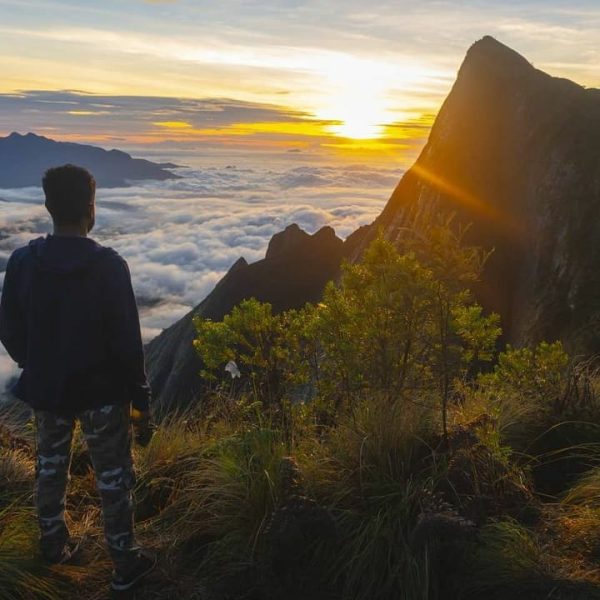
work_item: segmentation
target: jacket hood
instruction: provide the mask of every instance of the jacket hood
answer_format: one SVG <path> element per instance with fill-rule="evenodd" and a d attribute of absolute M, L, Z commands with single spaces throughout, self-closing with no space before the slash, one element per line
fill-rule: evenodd
<path fill-rule="evenodd" d="M 85 270 L 102 257 L 114 251 L 100 245 L 90 238 L 71 236 L 57 236 L 49 234 L 45 237 L 41 237 L 31 241 L 29 246 L 37 266 L 46 271 L 61 274 L 67 274 Z"/>

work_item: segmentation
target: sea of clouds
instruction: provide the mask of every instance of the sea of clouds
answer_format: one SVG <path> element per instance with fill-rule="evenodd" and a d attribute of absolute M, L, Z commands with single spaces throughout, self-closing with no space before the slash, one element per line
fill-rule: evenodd
<path fill-rule="evenodd" d="M 179 154 L 174 161 L 188 166 L 177 169 L 180 179 L 163 182 L 147 182 L 127 188 L 99 189 L 97 193 L 97 223 L 92 235 L 98 242 L 115 248 L 128 261 L 139 306 L 144 340 L 148 341 L 199 303 L 234 262 L 242 255 L 250 262 L 262 259 L 271 236 L 294 222 L 311 234 L 326 224 L 332 226 L 342 239 L 361 225 L 369 223 L 379 214 L 401 174 L 399 167 L 315 162 L 296 153 L 280 155 L 205 157 Z M 51 230 L 51 224 L 44 208 L 42 188 L 0 189 L 0 288 L 3 280 L 6 261 L 14 249 Z M 0 390 L 16 373 L 15 366 L 1 347 L 0 352 Z M 148 158 L 173 159 L 173 155 Z"/>

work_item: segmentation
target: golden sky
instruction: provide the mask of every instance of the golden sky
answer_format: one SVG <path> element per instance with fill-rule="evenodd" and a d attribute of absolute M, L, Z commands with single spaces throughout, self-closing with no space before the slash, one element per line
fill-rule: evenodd
<path fill-rule="evenodd" d="M 316 150 L 344 155 L 411 159 L 423 144 L 435 114 L 449 90 L 465 52 L 473 42 L 488 33 L 522 53 L 538 67 L 589 86 L 600 86 L 600 55 L 597 42 L 600 25 L 600 4 L 595 0 L 560 2 L 552 0 L 501 1 L 383 0 L 373 4 L 360 0 L 283 0 L 263 2 L 252 0 L 174 0 L 170 1 L 116 0 L 0 0 L 0 54 L 2 62 L 0 85 L 0 133 L 35 131 L 55 138 L 96 142 L 105 145 L 158 143 L 205 144 L 258 149 Z"/>

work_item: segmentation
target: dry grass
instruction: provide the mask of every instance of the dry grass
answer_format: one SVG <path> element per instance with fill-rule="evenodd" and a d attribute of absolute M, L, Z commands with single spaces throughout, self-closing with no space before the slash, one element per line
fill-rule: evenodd
<path fill-rule="evenodd" d="M 315 547 L 311 573 L 330 582 L 334 597 L 346 600 L 429 600 L 459 598 L 513 598 L 519 586 L 536 599 L 553 586 L 567 599 L 570 588 L 592 599 L 600 588 L 600 470 L 591 469 L 558 500 L 538 497 L 525 470 L 530 460 L 503 443 L 503 428 L 516 418 L 512 407 L 504 414 L 501 402 L 493 412 L 477 391 L 452 410 L 452 439 L 443 441 L 435 416 L 426 409 L 427 403 L 395 404 L 376 398 L 357 404 L 330 427 L 318 425 L 308 409 L 294 410 L 291 417 L 294 432 L 292 451 L 303 473 L 307 494 L 332 513 L 339 534 L 333 548 L 325 542 Z M 290 440 L 240 397 L 212 413 L 179 415 L 162 423 L 148 448 L 135 450 L 138 481 L 136 491 L 139 540 L 160 552 L 160 568 L 132 597 L 152 599 L 183 598 L 225 598 L 233 580 L 220 576 L 235 574 L 248 592 L 244 596 L 238 588 L 233 597 L 261 598 L 261 564 L 266 524 L 281 498 L 280 462 L 290 451 Z M 26 430 L 8 434 L 5 427 L 0 459 L 0 529 L 11 534 L 0 536 L 0 586 L 11 594 L 5 598 L 107 598 L 111 567 L 103 542 L 100 505 L 84 450 L 77 441 L 75 465 L 69 496 L 69 524 L 74 535 L 86 535 L 81 565 L 44 569 L 36 555 L 36 527 L 31 502 L 34 468 Z M 466 538 L 449 542 L 438 522 L 423 538 L 421 515 L 440 512 L 448 517 L 444 523 L 468 512 L 469 501 L 488 502 L 475 542 Z M 510 516 L 534 496 L 542 509 L 528 527 Z M 460 490 L 455 474 L 461 458 L 468 457 L 461 471 L 469 486 Z"/>

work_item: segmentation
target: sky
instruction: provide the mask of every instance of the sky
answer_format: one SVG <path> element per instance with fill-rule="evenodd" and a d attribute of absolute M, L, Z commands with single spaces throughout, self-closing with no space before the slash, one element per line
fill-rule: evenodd
<path fill-rule="evenodd" d="M 0 0 L 0 134 L 32 130 L 54 138 L 95 142 L 106 147 L 156 144 L 272 151 L 292 149 L 324 153 L 350 160 L 371 158 L 408 165 L 423 145 L 434 117 L 451 86 L 467 48 L 488 33 L 525 55 L 533 64 L 555 75 L 566 76 L 586 86 L 600 86 L 600 2 L 596 0 L 529 0 L 493 2 L 482 0 L 376 0 L 285 0 L 271 1 L 241 0 Z"/>

